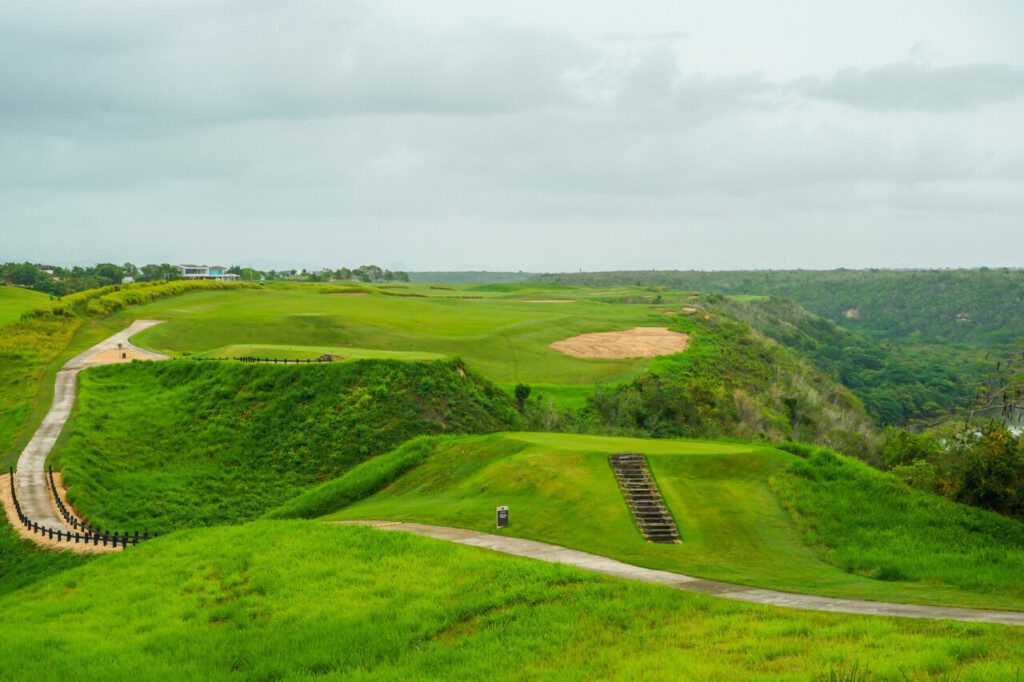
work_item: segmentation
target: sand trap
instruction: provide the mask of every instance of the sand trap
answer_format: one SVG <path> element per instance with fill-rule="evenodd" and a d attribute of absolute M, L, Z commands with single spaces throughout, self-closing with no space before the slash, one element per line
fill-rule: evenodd
<path fill-rule="evenodd" d="M 337 296 L 366 296 L 370 294 L 367 292 L 347 291 L 345 292 L 324 292 L 328 295 Z"/>
<path fill-rule="evenodd" d="M 128 348 L 123 350 L 112 349 L 98 353 L 88 358 L 85 362 L 91 364 L 109 364 L 121 362 L 130 362 L 133 360 L 153 360 L 154 358 L 150 355 L 145 354 L 133 349 Z M 127 357 L 121 358 L 122 353 Z"/>
<path fill-rule="evenodd" d="M 698 312 L 698 308 L 697 308 L 693 306 L 685 306 L 681 309 L 685 312 L 690 313 L 694 313 Z"/>
<path fill-rule="evenodd" d="M 576 301 L 572 299 L 516 299 L 520 302 L 535 303 L 551 303 L 560 304 L 575 303 Z"/>
<path fill-rule="evenodd" d="M 617 359 L 643 358 L 676 353 L 686 349 L 689 341 L 689 335 L 670 331 L 667 327 L 638 327 L 628 331 L 595 333 L 585 334 L 552 343 L 551 348 L 564 354 L 580 358 Z"/>

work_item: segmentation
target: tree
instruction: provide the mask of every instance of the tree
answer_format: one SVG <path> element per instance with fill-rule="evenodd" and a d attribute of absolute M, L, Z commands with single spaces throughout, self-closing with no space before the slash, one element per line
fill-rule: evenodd
<path fill-rule="evenodd" d="M 530 395 L 532 390 L 530 386 L 519 382 L 514 389 L 515 398 L 520 412 L 524 411 L 526 403 Z"/>

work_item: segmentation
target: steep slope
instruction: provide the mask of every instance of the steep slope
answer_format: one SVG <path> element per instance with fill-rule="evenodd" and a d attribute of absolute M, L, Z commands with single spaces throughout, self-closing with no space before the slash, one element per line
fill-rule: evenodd
<path fill-rule="evenodd" d="M 90 521 L 108 528 L 129 525 L 157 530 L 251 519 L 316 482 L 338 475 L 364 459 L 386 452 L 413 436 L 437 433 L 478 433 L 510 428 L 519 417 L 509 396 L 466 370 L 458 360 L 428 363 L 365 361 L 305 366 L 286 366 L 181 360 L 95 368 L 82 373 L 79 404 L 65 444 L 56 454 L 73 502 Z"/>

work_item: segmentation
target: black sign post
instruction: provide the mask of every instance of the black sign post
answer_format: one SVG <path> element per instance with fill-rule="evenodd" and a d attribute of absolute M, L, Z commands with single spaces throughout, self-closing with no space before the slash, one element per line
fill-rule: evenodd
<path fill-rule="evenodd" d="M 509 512 L 507 506 L 498 506 L 496 510 L 497 525 L 498 529 L 507 527 L 509 523 Z"/>

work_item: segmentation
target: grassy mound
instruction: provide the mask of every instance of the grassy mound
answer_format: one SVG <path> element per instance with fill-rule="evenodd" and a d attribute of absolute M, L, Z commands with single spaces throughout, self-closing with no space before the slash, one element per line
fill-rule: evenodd
<path fill-rule="evenodd" d="M 240 521 L 254 518 L 313 484 L 337 476 L 367 458 L 383 453 L 411 438 L 422 434 L 491 432 L 515 425 L 518 415 L 509 396 L 465 370 L 459 361 L 424 363 L 377 361 L 298 366 L 182 361 L 99 367 L 82 373 L 75 419 L 67 426 L 70 435 L 58 454 L 73 501 L 84 515 L 103 526 L 147 526 L 152 530 Z"/>
<path fill-rule="evenodd" d="M 45 304 L 49 298 L 46 294 L 18 287 L 0 285 L 0 325 L 18 320 L 24 312 Z"/>
<path fill-rule="evenodd" d="M 845 616 L 745 605 L 597 576 L 573 568 L 530 561 L 404 534 L 305 522 L 264 522 L 244 526 L 186 531 L 119 555 L 110 555 L 0 599 L 0 641 L 4 641 L 4 672 L 20 679 L 555 679 L 807 679 L 811 676 L 838 679 L 1011 679 L 1019 672 L 1024 632 L 1014 628 Z"/>
<path fill-rule="evenodd" d="M 783 451 L 741 444 L 614 438 L 551 434 L 500 434 L 414 444 L 354 469 L 344 477 L 310 491 L 273 513 L 282 516 L 312 516 L 337 507 L 327 518 L 409 520 L 494 532 L 494 509 L 498 504 L 510 506 L 511 524 L 506 533 L 597 553 L 640 565 L 776 589 L 854 598 L 999 608 L 1024 609 L 1024 524 L 912 490 L 892 478 L 839 455 L 815 455 L 805 460 Z M 643 451 L 684 538 L 681 545 L 656 545 L 645 542 L 636 529 L 607 460 L 608 452 Z"/>

